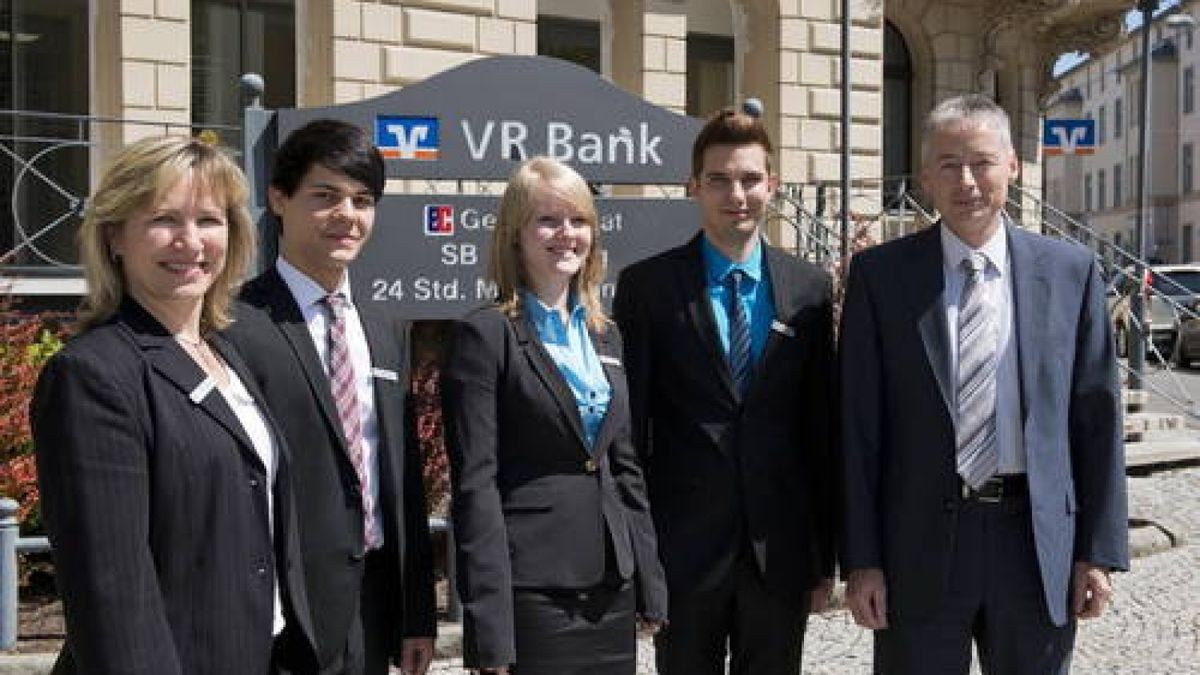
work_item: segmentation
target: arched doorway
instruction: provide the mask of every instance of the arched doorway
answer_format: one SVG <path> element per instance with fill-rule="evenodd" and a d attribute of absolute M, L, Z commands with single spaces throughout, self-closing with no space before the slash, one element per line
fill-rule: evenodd
<path fill-rule="evenodd" d="M 885 204 L 892 204 L 899 191 L 901 182 L 905 180 L 911 183 L 910 174 L 913 170 L 912 128 L 913 68 L 908 46 L 902 34 L 891 21 L 885 21 L 883 53 L 884 63 L 883 116 L 883 159 Z"/>

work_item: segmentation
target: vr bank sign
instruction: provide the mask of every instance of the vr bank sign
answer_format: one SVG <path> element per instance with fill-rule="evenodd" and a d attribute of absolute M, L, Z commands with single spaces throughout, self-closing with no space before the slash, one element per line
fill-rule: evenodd
<path fill-rule="evenodd" d="M 661 166 L 663 162 L 660 151 L 662 136 L 652 132 L 648 123 L 640 122 L 633 127 L 622 125 L 612 129 L 578 129 L 569 122 L 549 121 L 543 126 L 535 126 L 519 120 L 484 120 L 476 122 L 463 118 L 457 126 L 472 161 L 479 162 L 495 159 L 519 161 L 537 155 L 544 155 L 566 162 L 573 162 L 584 165 L 622 165 Z M 376 117 L 376 142 L 385 158 L 405 160 L 435 160 L 440 157 L 441 135 L 440 118 L 427 116 L 381 116 Z"/>
<path fill-rule="evenodd" d="M 1044 120 L 1043 137 L 1043 143 L 1045 154 L 1049 156 L 1066 155 L 1083 155 L 1094 154 L 1096 141 L 1095 121 L 1090 119 L 1052 119 L 1048 118 Z"/>

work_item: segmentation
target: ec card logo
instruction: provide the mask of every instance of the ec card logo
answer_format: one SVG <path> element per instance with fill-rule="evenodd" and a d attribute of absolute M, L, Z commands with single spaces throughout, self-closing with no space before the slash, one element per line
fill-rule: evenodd
<path fill-rule="evenodd" d="M 450 205 L 424 205 L 424 235 L 429 236 L 450 236 L 454 234 L 454 207 Z"/>
<path fill-rule="evenodd" d="M 376 144 L 384 158 L 408 160 L 438 160 L 440 152 L 440 131 L 438 118 L 423 116 L 378 116 L 375 125 Z"/>

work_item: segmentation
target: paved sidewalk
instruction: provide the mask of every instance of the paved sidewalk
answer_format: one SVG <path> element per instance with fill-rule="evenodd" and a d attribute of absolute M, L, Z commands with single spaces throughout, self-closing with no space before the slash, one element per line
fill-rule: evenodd
<path fill-rule="evenodd" d="M 1187 468 L 1130 480 L 1130 517 L 1163 526 L 1165 532 L 1153 527 L 1137 527 L 1131 539 L 1141 555 L 1161 547 L 1169 550 L 1135 558 L 1131 573 L 1115 575 L 1116 601 L 1103 618 L 1081 624 L 1072 671 L 1081 675 L 1193 675 L 1200 671 L 1200 571 L 1200 468 Z M 845 610 L 812 617 L 806 640 L 804 675 L 865 675 L 871 672 L 871 635 L 853 624 Z M 53 655 L 1 655 L 0 675 L 16 674 L 29 675 L 48 673 Z M 654 675 L 653 649 L 648 638 L 639 642 L 639 675 Z M 460 659 L 452 658 L 437 660 L 429 673 L 440 675 L 463 673 Z M 1172 548 L 1167 532 L 1177 540 Z"/>
<path fill-rule="evenodd" d="M 1192 675 L 1200 671 L 1200 468 L 1192 468 L 1130 479 L 1131 516 L 1162 524 L 1186 542 L 1172 550 L 1134 559 L 1132 572 L 1113 577 L 1117 595 L 1113 607 L 1100 619 L 1081 623 L 1072 671 L 1081 675 Z M 847 612 L 837 611 L 811 618 L 806 640 L 804 675 L 869 675 L 871 668 L 871 635 L 854 625 Z M 653 650 L 647 638 L 639 642 L 639 675 L 654 675 Z M 439 675 L 463 673 L 460 659 L 439 660 L 430 671 Z"/>

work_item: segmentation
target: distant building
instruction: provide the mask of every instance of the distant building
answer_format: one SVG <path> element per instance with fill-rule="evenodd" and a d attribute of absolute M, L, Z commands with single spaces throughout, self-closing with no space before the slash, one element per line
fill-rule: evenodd
<path fill-rule="evenodd" d="M 1090 155 L 1045 158 L 1045 200 L 1093 229 L 1106 240 L 1131 252 L 1136 251 L 1135 230 L 1139 174 L 1138 140 L 1142 41 L 1148 32 L 1140 29 L 1124 34 L 1108 48 L 1094 51 L 1089 58 L 1058 77 L 1058 92 L 1051 100 L 1045 115 L 1051 118 L 1089 118 L 1097 123 L 1097 149 Z M 1147 194 L 1147 259 L 1166 263 L 1190 262 L 1200 258 L 1196 230 L 1200 220 L 1200 177 L 1196 173 L 1197 150 L 1200 146 L 1200 113 L 1197 109 L 1196 79 L 1200 66 L 1200 47 L 1196 39 L 1197 27 L 1172 26 L 1166 18 L 1174 14 L 1197 14 L 1197 3 L 1188 1 L 1156 17 L 1149 29 L 1151 49 L 1147 167 L 1149 183 Z"/>

